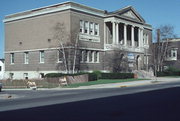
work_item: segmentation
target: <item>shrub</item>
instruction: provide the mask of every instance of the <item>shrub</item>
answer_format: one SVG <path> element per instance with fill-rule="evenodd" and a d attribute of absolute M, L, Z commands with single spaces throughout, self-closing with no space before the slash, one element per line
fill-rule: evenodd
<path fill-rule="evenodd" d="M 157 76 L 159 77 L 168 76 L 180 76 L 180 71 L 172 72 L 168 71 L 164 71 L 162 72 L 157 72 Z"/>
<path fill-rule="evenodd" d="M 101 71 L 93 71 L 94 74 L 96 74 L 98 79 L 102 78 L 101 77 Z"/>
<path fill-rule="evenodd" d="M 95 71 L 92 73 L 84 73 L 70 74 L 55 73 L 50 73 L 45 75 L 45 77 L 50 78 L 56 77 L 69 76 L 73 76 L 85 74 L 88 74 L 89 81 L 95 81 L 99 79 L 121 79 L 134 78 L 134 74 L 132 73 L 102 73 L 99 71 Z"/>
<path fill-rule="evenodd" d="M 69 74 L 55 73 L 48 73 L 50 74 L 46 74 L 45 77 L 49 78 L 53 78 L 65 76 L 75 76 L 79 75 L 88 74 L 89 81 L 95 81 L 99 78 L 98 77 L 96 73 L 83 73 Z"/>
<path fill-rule="evenodd" d="M 50 78 L 57 77 L 61 77 L 65 75 L 61 73 L 49 73 L 45 75 L 45 77 Z"/>
<path fill-rule="evenodd" d="M 45 77 L 50 78 L 58 77 L 67 76 L 74 76 L 86 74 L 87 73 L 82 73 L 70 74 L 56 73 L 49 73 L 45 75 Z"/>
<path fill-rule="evenodd" d="M 169 67 L 169 68 L 161 72 L 157 72 L 157 76 L 159 77 L 166 76 L 179 76 L 180 74 L 180 70 L 176 68 L 172 67 Z"/>
<path fill-rule="evenodd" d="M 101 73 L 101 79 L 121 79 L 134 78 L 134 74 L 132 73 Z"/>
<path fill-rule="evenodd" d="M 88 74 L 89 80 L 90 81 L 94 81 L 98 80 L 98 77 L 96 73 L 90 73 Z"/>

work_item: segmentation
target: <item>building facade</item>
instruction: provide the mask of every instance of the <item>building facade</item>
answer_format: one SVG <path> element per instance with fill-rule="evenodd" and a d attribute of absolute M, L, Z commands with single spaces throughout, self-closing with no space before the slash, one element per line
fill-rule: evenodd
<path fill-rule="evenodd" d="M 152 29 L 151 25 L 147 24 L 144 19 L 140 16 L 134 8 L 130 6 L 113 12 L 110 12 L 93 8 L 73 2 L 67 2 L 27 11 L 6 16 L 4 20 L 5 28 L 5 68 L 6 72 L 5 77 L 8 78 L 18 79 L 27 78 L 42 78 L 45 74 L 50 73 L 65 72 L 64 65 L 70 66 L 69 64 L 63 63 L 61 57 L 65 57 L 65 53 L 60 53 L 64 48 L 73 50 L 72 43 L 78 44 L 78 50 L 79 56 L 76 57 L 79 59 L 78 68 L 76 65 L 76 71 L 92 71 L 96 70 L 105 71 L 129 71 L 145 69 L 148 70 L 150 63 L 151 54 L 149 50 L 152 39 Z M 61 32 L 59 37 L 55 35 L 59 32 Z M 64 47 L 64 43 L 69 46 Z M 56 30 L 60 27 L 59 31 Z"/>
<path fill-rule="evenodd" d="M 180 48 L 179 50 L 180 46 L 180 38 L 172 38 L 174 39 L 169 39 L 168 42 L 167 52 L 165 60 L 163 64 L 163 69 L 168 69 L 166 68 L 172 67 L 178 69 L 180 68 L 180 60 L 179 62 L 180 58 Z"/>

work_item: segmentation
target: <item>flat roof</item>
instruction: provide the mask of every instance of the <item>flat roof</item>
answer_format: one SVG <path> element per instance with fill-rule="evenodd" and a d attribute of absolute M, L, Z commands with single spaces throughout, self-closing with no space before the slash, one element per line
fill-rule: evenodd
<path fill-rule="evenodd" d="M 103 16 L 105 15 L 105 11 L 103 10 L 98 9 L 90 7 L 80 4 L 73 2 L 68 1 L 66 2 L 61 3 L 48 6 L 43 7 L 30 10 L 26 11 L 13 14 L 7 15 L 3 21 L 5 24 L 5 22 L 9 22 L 12 21 L 26 18 L 40 15 L 47 14 L 60 11 L 66 10 L 73 9 L 84 12 L 97 15 L 98 16 Z"/>

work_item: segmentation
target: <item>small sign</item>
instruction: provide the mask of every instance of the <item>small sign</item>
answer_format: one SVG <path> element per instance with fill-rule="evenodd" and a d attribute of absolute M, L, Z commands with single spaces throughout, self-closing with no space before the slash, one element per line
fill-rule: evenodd
<path fill-rule="evenodd" d="M 135 55 L 132 53 L 128 53 L 128 54 L 127 58 L 128 56 L 128 61 L 134 61 L 135 59 Z"/>

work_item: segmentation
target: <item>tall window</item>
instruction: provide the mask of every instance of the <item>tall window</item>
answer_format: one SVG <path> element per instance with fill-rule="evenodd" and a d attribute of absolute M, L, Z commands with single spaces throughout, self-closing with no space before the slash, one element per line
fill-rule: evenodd
<path fill-rule="evenodd" d="M 2 71 L 2 67 L 0 65 L 0 71 Z"/>
<path fill-rule="evenodd" d="M 85 24 L 84 33 L 86 33 L 87 35 L 89 26 L 88 24 L 88 21 L 85 21 Z"/>
<path fill-rule="evenodd" d="M 13 64 L 14 64 L 14 60 L 15 62 L 14 57 L 14 53 L 11 53 L 10 56 L 10 63 Z"/>
<path fill-rule="evenodd" d="M 172 52 L 172 57 L 176 57 L 177 50 L 173 49 Z"/>
<path fill-rule="evenodd" d="M 98 35 L 99 35 L 99 24 L 95 23 L 95 33 L 93 34 Z"/>
<path fill-rule="evenodd" d="M 144 44 L 148 44 L 149 39 L 147 38 L 149 38 L 148 34 L 143 34 L 143 40 Z"/>
<path fill-rule="evenodd" d="M 95 52 L 94 55 L 94 62 L 98 63 L 99 61 L 99 52 Z"/>
<path fill-rule="evenodd" d="M 149 37 L 147 33 L 146 35 L 146 44 L 150 43 L 149 42 Z"/>
<path fill-rule="evenodd" d="M 45 61 L 44 57 L 45 59 L 44 51 L 40 51 L 40 63 L 44 63 L 44 59 Z"/>
<path fill-rule="evenodd" d="M 59 50 L 58 51 L 58 62 L 62 62 L 63 60 L 63 50 L 61 49 Z"/>
<path fill-rule="evenodd" d="M 93 61 L 92 56 L 93 58 L 92 54 L 92 51 L 89 51 L 89 62 L 92 62 Z"/>
<path fill-rule="evenodd" d="M 84 62 L 87 62 L 88 61 L 87 57 L 88 57 L 87 53 L 88 55 L 88 51 L 84 51 L 84 58 L 83 56 L 84 60 L 83 58 Z"/>
<path fill-rule="evenodd" d="M 85 54 L 84 56 L 85 52 L 83 49 L 81 52 L 81 62 L 84 62 L 84 58 Z"/>
<path fill-rule="evenodd" d="M 30 53 L 26 52 L 24 54 L 24 64 L 28 64 L 29 62 L 29 54 Z"/>
<path fill-rule="evenodd" d="M 98 51 L 94 51 L 90 50 L 92 51 L 88 50 L 82 50 L 81 53 L 81 62 L 92 63 L 98 63 L 99 61 L 99 52 Z"/>
<path fill-rule="evenodd" d="M 91 21 L 90 23 L 90 35 L 93 35 L 94 31 L 93 23 Z"/>
<path fill-rule="evenodd" d="M 83 33 L 84 27 L 84 21 L 80 20 L 80 32 Z"/>

